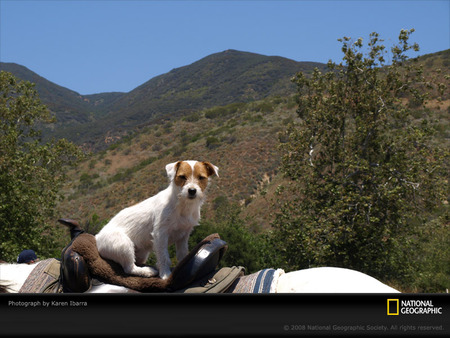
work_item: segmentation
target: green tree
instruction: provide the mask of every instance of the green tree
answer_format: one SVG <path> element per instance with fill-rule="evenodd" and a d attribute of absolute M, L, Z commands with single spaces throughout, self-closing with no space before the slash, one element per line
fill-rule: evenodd
<path fill-rule="evenodd" d="M 445 198 L 442 163 L 443 151 L 429 143 L 432 131 L 427 120 L 417 123 L 411 116 L 411 111 L 403 100 L 413 100 L 422 107 L 428 97 L 425 89 L 431 89 L 432 84 L 425 81 L 421 67 L 406 56 L 411 50 L 418 50 L 418 44 L 408 44 L 409 36 L 413 31 L 401 30 L 399 37 L 399 43 L 391 48 L 391 57 L 387 63 L 388 52 L 376 32 L 371 34 L 366 53 L 362 38 L 354 41 L 346 37 L 342 39 L 343 64 L 328 63 L 329 72 L 323 74 L 317 68 L 310 78 L 299 72 L 293 80 L 298 86 L 298 114 L 302 122 L 287 129 L 281 146 L 283 153 L 281 171 L 292 180 L 285 190 L 288 200 L 282 205 L 273 226 L 271 240 L 280 265 L 289 270 L 325 265 L 353 268 L 385 280 L 407 280 L 414 270 L 414 250 L 420 230 L 426 223 L 427 212 L 439 206 Z M 433 86 L 442 93 L 443 85 Z"/>
<path fill-rule="evenodd" d="M 11 74 L 3 71 L 0 74 L 0 257 L 5 260 L 14 260 L 22 249 L 33 249 L 42 257 L 54 254 L 54 226 L 47 224 L 49 217 L 53 216 L 54 208 L 59 196 L 58 192 L 65 179 L 65 167 L 66 163 L 73 164 L 82 153 L 76 146 L 65 140 L 52 141 L 47 143 L 42 143 L 40 128 L 43 124 L 54 122 L 49 111 L 40 101 L 33 84 L 19 81 Z"/>
<path fill-rule="evenodd" d="M 226 241 L 228 245 L 227 251 L 221 261 L 220 267 L 243 266 L 246 270 L 246 274 L 255 272 L 266 267 L 262 265 L 264 241 L 262 236 L 251 232 L 246 224 L 248 220 L 244 219 L 241 215 L 241 210 L 239 206 L 229 202 L 227 198 L 223 196 L 215 199 L 216 208 L 215 217 L 211 220 L 202 220 L 200 225 L 194 228 L 189 241 L 190 249 L 207 236 L 213 233 L 218 233 L 222 240 Z"/>

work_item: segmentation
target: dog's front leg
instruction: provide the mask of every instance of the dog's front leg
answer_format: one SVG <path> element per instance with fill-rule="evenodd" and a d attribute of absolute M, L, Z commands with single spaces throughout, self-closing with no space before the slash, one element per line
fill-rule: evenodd
<path fill-rule="evenodd" d="M 181 238 L 175 243 L 176 249 L 176 255 L 178 263 L 189 253 L 188 246 L 189 233 L 186 234 L 186 235 Z"/>
<path fill-rule="evenodd" d="M 171 273 L 170 267 L 171 263 L 170 256 L 168 250 L 168 235 L 163 235 L 159 238 L 155 238 L 154 243 L 154 250 L 156 255 L 157 261 L 157 266 L 159 273 L 160 278 L 167 279 Z"/>

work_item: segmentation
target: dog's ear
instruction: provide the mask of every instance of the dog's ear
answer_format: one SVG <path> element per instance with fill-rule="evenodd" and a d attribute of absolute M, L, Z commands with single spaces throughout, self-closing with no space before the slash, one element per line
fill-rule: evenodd
<path fill-rule="evenodd" d="M 181 162 L 179 161 L 177 162 L 171 163 L 166 165 L 165 170 L 166 168 L 167 176 L 169 177 L 170 181 L 174 181 L 172 180 L 174 179 L 179 166 Z"/>
<path fill-rule="evenodd" d="M 218 173 L 219 169 L 218 167 L 214 165 L 209 162 L 203 162 L 207 170 L 208 174 L 208 176 L 211 176 L 216 175 L 218 178 L 219 174 Z"/>

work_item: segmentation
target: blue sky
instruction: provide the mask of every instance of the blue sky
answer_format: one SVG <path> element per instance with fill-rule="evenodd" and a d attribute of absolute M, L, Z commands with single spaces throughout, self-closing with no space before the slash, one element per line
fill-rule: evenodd
<path fill-rule="evenodd" d="M 338 39 L 344 36 L 367 38 L 372 31 L 378 32 L 388 46 L 395 43 L 401 29 L 416 28 L 411 40 L 421 46 L 420 55 L 439 51 L 450 48 L 450 0 L 380 1 L 305 1 L 298 0 L 288 1 L 220 1 L 214 0 L 192 1 L 126 1 L 122 0 L 82 1 L 0 0 L 0 61 L 13 62 L 23 65 L 51 81 L 83 94 L 116 91 L 128 92 L 155 76 L 165 73 L 175 68 L 190 64 L 210 54 L 230 49 L 287 57 L 297 61 L 340 62 L 342 56 Z"/>

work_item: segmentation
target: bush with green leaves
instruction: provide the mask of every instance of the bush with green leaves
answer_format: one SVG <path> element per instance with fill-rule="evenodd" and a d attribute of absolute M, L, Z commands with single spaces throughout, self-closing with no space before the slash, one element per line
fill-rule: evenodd
<path fill-rule="evenodd" d="M 47 108 L 41 103 L 33 84 L 26 82 L 19 82 L 12 74 L 2 71 L 0 75 L 0 258 L 7 261 L 13 261 L 23 249 L 34 249 L 40 257 L 56 255 L 60 254 L 53 241 L 54 237 L 55 224 L 50 225 L 48 219 L 54 216 L 54 209 L 60 195 L 60 188 L 66 177 L 66 165 L 73 165 L 82 154 L 76 146 L 64 139 L 42 143 L 40 128 L 43 124 L 54 122 Z"/>
<path fill-rule="evenodd" d="M 243 266 L 246 270 L 246 274 L 255 272 L 268 266 L 263 266 L 265 242 L 263 236 L 254 233 L 249 230 L 248 221 L 241 216 L 241 210 L 239 206 L 229 202 L 225 196 L 220 196 L 214 201 L 216 210 L 215 217 L 208 220 L 202 220 L 199 226 L 195 227 L 193 232 L 189 240 L 190 249 L 207 236 L 214 233 L 218 233 L 223 240 L 227 242 L 228 248 L 220 263 L 220 267 Z"/>
<path fill-rule="evenodd" d="M 427 89 L 442 93 L 445 85 L 432 83 L 425 79 L 421 67 L 406 56 L 409 52 L 418 50 L 418 45 L 407 42 L 413 30 L 401 30 L 397 44 L 392 47 L 390 56 L 377 33 L 371 33 L 366 50 L 362 38 L 354 41 L 347 37 L 342 39 L 343 64 L 328 63 L 329 72 L 323 73 L 316 69 L 310 77 L 300 72 L 293 80 L 298 86 L 298 112 L 301 122 L 288 128 L 282 138 L 285 143 L 280 144 L 283 154 L 281 170 L 290 181 L 283 191 L 289 199 L 283 203 L 274 223 L 270 240 L 277 255 L 277 263 L 287 271 L 323 265 L 353 268 L 386 281 L 395 280 L 404 283 L 411 282 L 418 273 L 415 262 L 421 233 L 433 216 L 432 212 L 445 200 L 446 174 L 442 160 L 448 153 L 430 142 L 432 131 L 426 118 L 419 124 L 411 117 L 412 109 L 404 100 L 413 101 L 422 107 L 428 98 Z M 442 227 L 442 223 L 436 222 L 431 226 Z"/>

